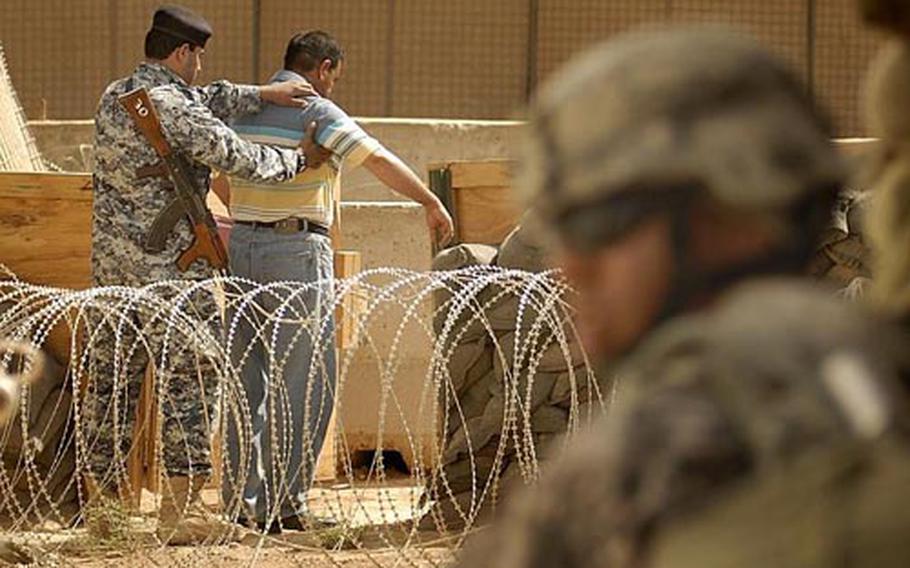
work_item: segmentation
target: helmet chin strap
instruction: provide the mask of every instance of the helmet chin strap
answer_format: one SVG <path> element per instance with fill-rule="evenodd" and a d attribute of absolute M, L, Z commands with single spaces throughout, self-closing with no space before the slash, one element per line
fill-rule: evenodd
<path fill-rule="evenodd" d="M 670 211 L 672 263 L 669 290 L 653 323 L 655 326 L 691 308 L 697 300 L 713 296 L 734 284 L 749 277 L 788 274 L 798 274 L 805 266 L 812 251 L 811 235 L 795 234 L 781 244 L 769 249 L 764 254 L 747 257 L 738 262 L 729 264 L 717 269 L 707 270 L 700 266 L 691 251 L 691 213 L 696 200 L 690 199 Z M 809 207 L 797 207 L 792 219 L 794 228 L 806 228 L 812 212 Z"/>

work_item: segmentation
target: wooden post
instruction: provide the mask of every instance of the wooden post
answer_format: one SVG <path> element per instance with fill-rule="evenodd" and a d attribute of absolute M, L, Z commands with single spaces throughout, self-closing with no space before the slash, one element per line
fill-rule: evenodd
<path fill-rule="evenodd" d="M 352 290 L 345 297 L 342 303 L 337 307 L 335 315 L 336 323 L 336 361 L 340 361 L 345 350 L 355 347 L 359 340 L 356 324 L 358 315 L 364 311 L 366 300 L 357 290 Z M 335 408 L 333 408 L 326 434 L 325 442 L 318 458 L 314 478 L 318 481 L 330 481 L 336 479 L 338 468 L 338 459 L 336 437 Z M 361 253 L 354 251 L 336 251 L 334 257 L 334 269 L 336 279 L 340 280 L 349 278 L 359 273 L 362 267 Z M 338 369 L 336 366 L 336 386 Z"/>
<path fill-rule="evenodd" d="M 132 432 L 132 444 L 127 458 L 128 490 L 125 494 L 126 504 L 138 510 L 143 489 L 158 492 L 159 466 L 157 462 L 157 447 L 159 430 L 158 409 L 155 374 L 153 366 L 149 364 L 143 379 Z"/>

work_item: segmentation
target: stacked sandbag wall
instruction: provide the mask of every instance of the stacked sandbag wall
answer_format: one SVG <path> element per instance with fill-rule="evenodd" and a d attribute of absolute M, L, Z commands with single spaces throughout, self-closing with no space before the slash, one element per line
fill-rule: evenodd
<path fill-rule="evenodd" d="M 590 369 L 571 323 L 570 294 L 566 286 L 564 297 L 535 296 L 493 285 L 476 292 L 474 305 L 481 313 L 466 311 L 452 327 L 449 307 L 465 290 L 449 290 L 436 295 L 435 333 L 446 333 L 445 342 L 450 354 L 446 362 L 447 387 L 440 389 L 441 429 L 443 451 L 439 466 L 429 480 L 427 493 L 433 504 L 421 522 L 421 529 L 450 531 L 483 522 L 512 488 L 535 480 L 540 460 L 557 450 L 567 431 L 573 430 L 599 411 L 609 396 L 609 385 L 599 384 Z M 488 265 L 505 269 L 541 273 L 550 270 L 547 254 L 532 221 L 527 219 L 498 248 L 481 245 L 460 245 L 440 253 L 434 261 L 434 270 L 445 271 Z M 544 310 L 543 301 L 559 307 Z"/>

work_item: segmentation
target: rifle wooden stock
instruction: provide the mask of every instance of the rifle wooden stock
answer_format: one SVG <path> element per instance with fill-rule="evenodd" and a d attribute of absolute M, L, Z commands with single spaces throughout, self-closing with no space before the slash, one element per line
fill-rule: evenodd
<path fill-rule="evenodd" d="M 197 223 L 193 225 L 194 240 L 190 247 L 185 250 L 177 260 L 177 266 L 180 271 L 186 271 L 197 259 L 201 258 L 205 260 L 215 269 L 225 269 L 228 265 L 228 257 L 218 234 L 213 234 L 209 227 L 203 223 Z"/>
<path fill-rule="evenodd" d="M 156 110 L 149 98 L 147 91 L 143 88 L 139 88 L 119 97 L 119 101 L 130 115 L 135 124 L 160 156 L 165 157 L 171 153 L 171 148 L 164 137 Z"/>
<path fill-rule="evenodd" d="M 211 267 L 217 270 L 225 269 L 228 265 L 227 253 L 218 233 L 214 219 L 204 203 L 202 188 L 198 188 L 182 155 L 174 153 L 164 136 L 158 115 L 145 89 L 141 87 L 118 98 L 138 128 L 161 158 L 169 177 L 173 183 L 177 198 L 191 221 L 194 235 L 193 244 L 181 254 L 176 263 L 180 271 L 186 271 L 196 260 L 201 258 L 207 261 Z M 169 208 L 164 213 L 168 215 L 163 221 L 175 221 L 180 218 Z M 153 234 L 152 246 L 158 241 L 163 248 L 162 236 Z"/>

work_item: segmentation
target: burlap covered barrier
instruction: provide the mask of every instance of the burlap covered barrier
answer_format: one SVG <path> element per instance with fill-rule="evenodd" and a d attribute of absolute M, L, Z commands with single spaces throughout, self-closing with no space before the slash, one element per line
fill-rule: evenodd
<path fill-rule="evenodd" d="M 441 428 L 444 449 L 438 470 L 429 478 L 427 496 L 433 503 L 420 525 L 423 530 L 460 530 L 468 524 L 483 523 L 514 487 L 532 481 L 538 473 L 528 456 L 546 459 L 547 447 L 560 444 L 568 431 L 572 406 L 591 412 L 600 405 L 584 405 L 589 401 L 592 379 L 581 348 L 568 322 L 540 321 L 541 307 L 491 285 L 476 295 L 483 315 L 466 310 L 456 319 L 457 334 L 448 329 L 446 337 L 453 337 L 446 370 L 450 385 L 442 391 L 440 403 L 444 410 Z M 526 214 L 521 225 L 508 236 L 498 251 L 482 245 L 460 245 L 439 253 L 433 264 L 435 270 L 453 270 L 467 266 L 491 264 L 504 268 L 541 273 L 551 268 L 545 243 L 534 220 Z M 437 311 L 434 323 L 438 335 L 448 316 L 446 303 L 458 290 L 449 290 L 436 293 Z M 522 352 L 515 353 L 516 335 L 521 337 Z"/>

